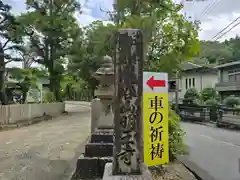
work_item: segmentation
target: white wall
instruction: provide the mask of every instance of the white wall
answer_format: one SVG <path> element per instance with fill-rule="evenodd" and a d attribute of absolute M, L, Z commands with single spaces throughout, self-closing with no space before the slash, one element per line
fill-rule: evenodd
<path fill-rule="evenodd" d="M 65 110 L 65 103 L 50 103 L 46 104 L 15 104 L 0 106 L 0 125 L 5 124 L 10 124 L 17 123 L 21 121 L 32 120 L 37 117 L 40 117 L 44 115 L 44 113 L 51 116 L 56 116 L 64 112 Z"/>
<path fill-rule="evenodd" d="M 179 97 L 180 103 L 184 96 L 184 95 L 188 89 L 193 88 L 197 89 L 198 92 L 200 92 L 205 88 L 215 88 L 215 85 L 218 81 L 218 76 L 217 74 L 203 73 L 205 74 L 193 73 L 191 73 L 183 75 L 179 81 L 179 87 L 180 91 L 179 93 Z M 175 101 L 175 92 L 169 92 L 169 101 Z M 186 90 L 186 87 L 186 79 L 188 79 L 188 86 Z M 195 78 L 195 86 L 193 86 L 193 78 Z M 189 79 L 191 79 L 191 86 L 189 86 Z"/>

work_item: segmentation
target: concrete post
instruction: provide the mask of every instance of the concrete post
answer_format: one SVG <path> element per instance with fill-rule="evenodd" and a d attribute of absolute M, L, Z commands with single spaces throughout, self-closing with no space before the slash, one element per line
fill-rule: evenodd
<path fill-rule="evenodd" d="M 117 43 L 117 47 L 116 58 L 114 64 L 115 70 L 115 76 L 114 117 L 114 122 L 115 126 L 114 130 L 115 134 L 114 151 L 113 171 L 113 175 L 141 174 L 141 169 L 140 165 L 142 157 L 143 150 L 142 139 L 142 106 L 143 62 L 143 52 L 142 31 L 137 29 L 128 29 L 124 30 L 120 30 L 118 34 Z"/>
<path fill-rule="evenodd" d="M 102 110 L 102 104 L 99 98 L 94 98 L 91 102 L 91 133 L 92 135 L 95 131 L 95 130 L 98 126 L 98 120 L 101 114 Z"/>

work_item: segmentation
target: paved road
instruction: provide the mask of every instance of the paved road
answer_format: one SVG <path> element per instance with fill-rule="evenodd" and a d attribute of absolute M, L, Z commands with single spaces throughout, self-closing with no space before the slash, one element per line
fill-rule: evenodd
<path fill-rule="evenodd" d="M 208 172 L 211 176 L 217 180 L 240 180 L 239 164 L 238 163 L 240 156 L 240 132 L 223 129 L 213 127 L 194 124 L 186 123 L 182 123 L 182 128 L 186 131 L 187 135 L 186 136 L 185 141 L 190 148 L 190 153 L 189 157 L 191 161 L 192 161 L 196 164 L 201 168 Z"/>
<path fill-rule="evenodd" d="M 66 179 L 74 167 L 76 158 L 79 154 L 83 144 L 90 132 L 90 119 L 89 121 L 90 110 L 88 106 L 80 106 L 76 104 L 69 104 L 66 109 L 70 113 L 67 115 L 61 116 L 52 120 L 29 126 L 7 131 L 0 132 L 0 180 L 59 180 Z"/>

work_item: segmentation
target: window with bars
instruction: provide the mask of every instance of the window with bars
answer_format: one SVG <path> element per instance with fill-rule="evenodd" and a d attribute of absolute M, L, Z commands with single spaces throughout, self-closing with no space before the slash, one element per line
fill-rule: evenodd
<path fill-rule="evenodd" d="M 228 79 L 231 83 L 232 82 L 240 81 L 240 69 L 236 69 L 228 71 Z"/>
<path fill-rule="evenodd" d="M 186 77 L 185 81 L 186 91 L 188 88 L 188 79 Z"/>

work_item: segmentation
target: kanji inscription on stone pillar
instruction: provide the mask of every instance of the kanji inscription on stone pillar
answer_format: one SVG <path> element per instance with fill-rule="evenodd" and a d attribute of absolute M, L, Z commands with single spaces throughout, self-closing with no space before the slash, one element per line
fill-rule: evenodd
<path fill-rule="evenodd" d="M 113 175 L 140 174 L 140 166 L 142 153 L 143 149 L 142 144 L 142 102 L 143 80 L 143 42 L 142 31 L 138 29 L 123 29 L 118 32 L 117 40 L 116 55 L 114 60 L 115 74 L 115 92 L 114 96 L 115 100 L 114 107 L 114 121 L 115 125 L 114 132 L 114 140 L 115 138 L 114 147 Z"/>

